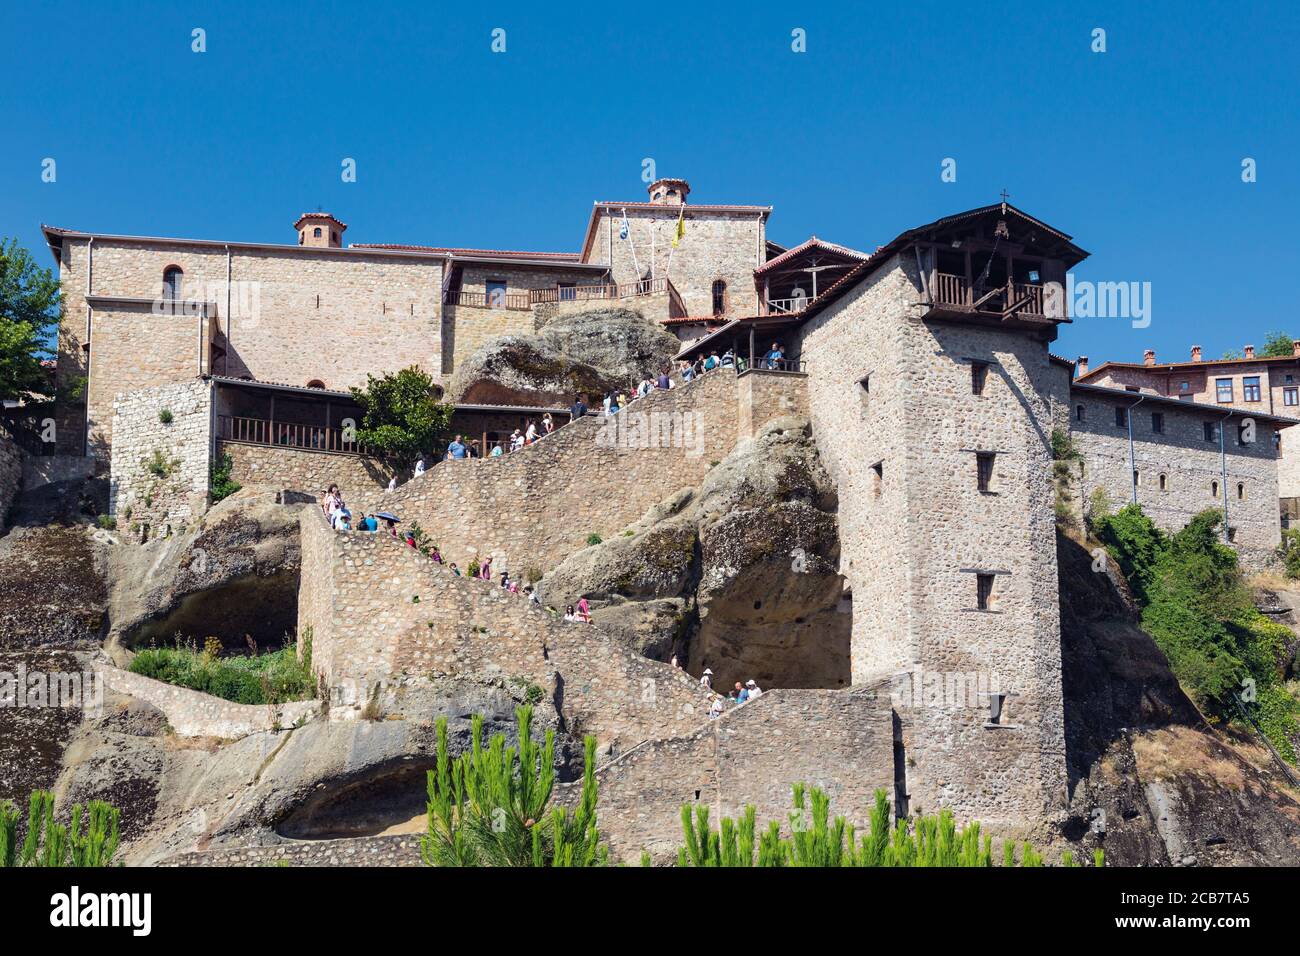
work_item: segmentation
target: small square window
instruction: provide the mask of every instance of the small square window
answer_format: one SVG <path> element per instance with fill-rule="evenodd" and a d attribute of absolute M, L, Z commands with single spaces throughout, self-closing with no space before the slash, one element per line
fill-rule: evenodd
<path fill-rule="evenodd" d="M 976 575 L 977 593 L 977 608 L 980 610 L 991 610 L 993 591 L 994 575 L 981 573 Z"/>
<path fill-rule="evenodd" d="M 1164 424 L 1163 413 L 1157 412 L 1153 412 L 1151 415 L 1151 428 L 1154 433 L 1163 433 L 1164 429 Z"/>
<path fill-rule="evenodd" d="M 1214 442 L 1218 440 L 1217 423 L 1211 422 L 1203 422 L 1203 437 L 1206 442 Z"/>
<path fill-rule="evenodd" d="M 1243 378 L 1243 393 L 1244 401 L 1253 403 L 1261 401 L 1261 392 L 1260 379 L 1257 375 Z"/>
<path fill-rule="evenodd" d="M 1218 378 L 1216 381 L 1216 398 L 1219 403 L 1229 403 L 1233 401 L 1233 382 L 1231 378 Z"/>
<path fill-rule="evenodd" d="M 1300 386 L 1292 386 L 1283 388 L 1283 398 L 1285 406 L 1295 406 L 1300 405 Z"/>

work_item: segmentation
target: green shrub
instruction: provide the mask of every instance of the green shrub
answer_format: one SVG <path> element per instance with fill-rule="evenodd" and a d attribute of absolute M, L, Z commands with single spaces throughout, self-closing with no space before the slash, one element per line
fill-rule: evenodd
<path fill-rule="evenodd" d="M 54 817 L 54 794 L 39 789 L 31 794 L 26 828 L 20 845 L 18 831 L 19 812 L 11 801 L 0 801 L 0 867 L 111 867 L 119 844 L 120 810 L 102 801 L 91 801 L 86 805 L 73 805 L 69 825 L 59 824 Z"/>
<path fill-rule="evenodd" d="M 240 490 L 242 486 L 230 476 L 233 468 L 233 460 L 229 453 L 223 451 L 212 465 L 210 473 L 209 494 L 212 504 L 218 502 Z"/>
<path fill-rule="evenodd" d="M 101 514 L 97 516 L 97 523 L 100 528 L 108 530 L 116 530 L 116 519 L 109 515 L 105 514 Z"/>
<path fill-rule="evenodd" d="M 601 544 L 603 539 L 601 537 L 598 533 L 592 532 L 587 536 L 586 543 L 589 546 L 593 546 Z"/>
<path fill-rule="evenodd" d="M 170 409 L 164 408 L 159 413 L 159 422 L 165 425 L 173 423 L 174 417 Z"/>
<path fill-rule="evenodd" d="M 132 672 L 171 684 L 199 691 L 240 704 L 276 704 L 311 698 L 315 691 L 315 680 L 312 674 L 309 653 L 299 662 L 295 646 L 289 645 L 277 651 L 263 654 L 222 657 L 214 656 L 206 647 L 203 653 L 187 647 L 143 649 L 137 653 L 129 668 Z"/>

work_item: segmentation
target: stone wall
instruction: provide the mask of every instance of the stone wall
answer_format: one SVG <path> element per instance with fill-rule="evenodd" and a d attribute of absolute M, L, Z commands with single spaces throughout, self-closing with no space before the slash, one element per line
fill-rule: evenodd
<path fill-rule="evenodd" d="M 682 845 L 680 813 L 683 804 L 707 804 L 714 827 L 724 815 L 738 820 L 747 804 L 755 804 L 759 828 L 776 819 L 788 837 L 793 783 L 802 782 L 827 790 L 832 814 L 844 816 L 861 828 L 867 823 L 876 788 L 893 793 L 893 731 L 888 686 L 879 684 L 846 691 L 773 690 L 680 736 L 647 741 L 597 769 L 599 826 L 617 857 L 634 863 L 645 848 L 658 863 L 674 860 L 676 848 Z M 580 793 L 581 781 L 562 786 L 557 799 L 572 804 Z"/>
<path fill-rule="evenodd" d="M 717 278 L 727 282 L 728 316 L 733 317 L 757 314 L 758 297 L 753 272 L 761 263 L 766 239 L 766 221 L 760 210 L 703 210 L 686 205 L 685 235 L 676 250 L 671 249 L 680 206 L 629 207 L 626 212 L 630 226 L 630 241 L 619 241 L 618 234 L 623 215 L 621 208 L 611 216 L 598 208 L 593 240 L 585 261 L 610 264 L 614 283 L 621 284 L 635 282 L 650 272 L 653 246 L 654 277 L 668 276 L 678 291 L 689 316 L 712 316 L 712 285 Z M 608 233 L 611 217 L 613 241 L 609 241 Z"/>
<path fill-rule="evenodd" d="M 144 298 L 147 302 L 96 307 L 90 319 L 91 346 L 86 406 L 93 446 L 110 442 L 112 403 L 119 392 L 187 379 L 206 372 L 300 385 L 318 379 L 334 390 L 364 384 L 367 372 L 378 375 L 416 363 L 438 377 L 441 367 L 442 258 L 373 250 L 230 247 L 230 256 L 221 244 L 189 245 L 164 240 L 126 241 L 97 236 L 93 246 L 93 268 L 86 238 L 65 238 L 60 268 L 66 306 L 59 336 L 58 379 L 61 385 L 86 372 L 87 280 L 94 296 Z M 211 303 L 211 318 L 155 313 L 152 300 L 161 298 L 163 270 L 174 265 L 183 269 L 182 297 Z M 74 441 L 70 434 L 64 450 L 80 452 L 81 436 L 79 428 Z M 203 343 L 211 339 L 226 355 L 207 356 Z M 227 268 L 231 282 L 227 309 Z"/>
<path fill-rule="evenodd" d="M 24 452 L 4 432 L 0 430 L 0 533 L 7 527 L 7 516 L 15 498 L 22 487 L 24 464 Z"/>
<path fill-rule="evenodd" d="M 249 867 L 289 865 L 295 867 L 369 867 L 373 866 L 414 867 L 423 866 L 420 851 L 421 834 L 397 834 L 392 835 L 324 840 L 290 840 L 262 846 L 245 846 L 184 853 L 163 860 L 157 865 L 167 867 Z"/>
<path fill-rule="evenodd" d="M 1050 433 L 1060 414 L 1066 378 L 1050 363 L 1045 341 L 1030 334 L 965 324 L 921 321 L 919 278 L 906 258 L 894 258 L 803 327 L 798 354 L 806 361 L 814 437 L 839 493 L 842 569 L 853 589 L 852 671 L 855 684 L 892 671 L 977 675 L 1009 697 L 1001 722 L 993 722 L 987 693 L 899 710 L 912 810 L 951 806 L 958 815 L 993 823 L 1037 818 L 1064 806 L 1066 785 Z M 995 453 L 990 491 L 977 489 L 977 451 Z M 982 575 L 994 582 L 988 609 L 978 608 L 977 593 Z M 987 364 L 983 394 L 972 390 L 972 362 Z"/>
<path fill-rule="evenodd" d="M 96 472 L 99 462 L 96 458 L 76 455 L 64 455 L 32 456 L 28 455 L 23 464 L 23 490 L 27 491 L 49 484 L 88 478 Z"/>
<path fill-rule="evenodd" d="M 219 453 L 230 454 L 232 462 L 232 476 L 246 488 L 258 491 L 290 490 L 317 497 L 332 483 L 337 483 L 350 510 L 372 512 L 387 507 L 386 485 L 394 472 L 383 462 L 357 456 L 306 449 L 248 444 L 222 441 L 219 445 Z"/>
<path fill-rule="evenodd" d="M 1112 397 L 1078 388 L 1073 394 L 1072 434 L 1076 448 L 1083 456 L 1082 494 L 1086 502 L 1096 488 L 1102 488 L 1116 510 L 1133 501 L 1132 471 L 1138 472 L 1137 499 L 1144 511 L 1159 527 L 1177 532 L 1195 515 L 1207 509 L 1224 509 L 1225 463 L 1228 525 L 1235 530 L 1233 543 L 1242 551 L 1269 552 L 1279 544 L 1281 531 L 1278 501 L 1278 470 L 1273 438 L 1275 425 L 1255 418 L 1255 441 L 1243 445 L 1238 440 L 1239 412 L 1228 419 L 1222 460 L 1217 429 L 1226 416 L 1223 410 L 1190 403 L 1144 403 L 1132 409 L 1133 459 L 1131 464 L 1128 427 L 1116 423 L 1116 409 L 1132 405 L 1137 396 L 1122 392 Z M 1151 414 L 1163 415 L 1163 431 L 1155 432 Z M 1204 425 L 1211 424 L 1213 439 L 1206 441 Z"/>
<path fill-rule="evenodd" d="M 190 522 L 206 510 L 210 463 L 212 410 L 211 384 L 202 379 L 121 393 L 114 403 L 114 431 L 117 437 L 112 450 L 109 511 L 118 521 L 119 530 L 144 535 L 161 531 L 165 526 Z M 171 412 L 170 422 L 161 420 L 165 412 Z"/>
<path fill-rule="evenodd" d="M 656 391 L 609 418 L 596 414 L 566 425 L 538 443 L 502 457 L 441 462 L 386 497 L 385 504 L 406 521 L 417 520 L 435 539 L 447 559 L 465 565 L 476 555 L 492 554 L 497 567 L 521 574 L 531 567 L 544 572 L 584 545 L 589 534 L 615 535 L 675 490 L 698 484 L 712 464 L 733 449 L 737 438 L 737 378 L 730 372 L 718 372 L 667 391 Z"/>
<path fill-rule="evenodd" d="M 757 369 L 752 369 L 737 375 L 738 407 L 738 439 L 754 437 L 763 425 L 775 418 L 788 415 L 808 417 L 807 377 L 805 373 Z"/>
<path fill-rule="evenodd" d="M 317 509 L 305 509 L 300 522 L 303 556 L 298 629 L 301 644 L 310 627 L 313 664 L 331 689 L 331 720 L 358 717 L 380 683 L 401 675 L 454 676 L 483 681 L 512 680 L 539 686 L 556 704 L 573 734 L 595 734 L 602 744 L 620 751 L 648 738 L 689 731 L 705 720 L 713 694 L 679 669 L 635 655 L 594 625 L 563 622 L 520 595 L 507 593 L 496 583 L 458 576 L 385 534 L 332 532 Z"/>
<path fill-rule="evenodd" d="M 313 700 L 293 702 L 277 705 L 252 705 L 235 703 L 198 691 L 166 683 L 105 664 L 96 666 L 96 674 L 104 688 L 148 702 L 163 713 L 171 729 L 180 736 L 209 737 L 236 739 L 254 733 L 293 727 L 316 716 L 320 710 L 320 702 Z"/>

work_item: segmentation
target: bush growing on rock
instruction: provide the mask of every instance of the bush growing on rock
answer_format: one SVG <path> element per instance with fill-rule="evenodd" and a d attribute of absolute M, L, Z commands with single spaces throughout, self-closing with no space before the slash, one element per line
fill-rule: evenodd
<path fill-rule="evenodd" d="M 220 657 L 207 645 L 201 653 L 191 647 L 149 648 L 137 653 L 129 668 L 132 672 L 171 684 L 210 694 L 239 704 L 277 704 L 311 698 L 315 691 L 315 680 L 311 672 L 310 657 L 300 662 L 294 646 L 287 646 L 275 652 L 242 656 Z"/>

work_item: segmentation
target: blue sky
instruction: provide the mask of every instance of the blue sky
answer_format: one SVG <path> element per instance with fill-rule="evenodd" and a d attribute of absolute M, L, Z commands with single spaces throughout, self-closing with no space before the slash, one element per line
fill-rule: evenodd
<path fill-rule="evenodd" d="M 869 251 L 908 227 L 994 200 L 1005 186 L 1013 203 L 1070 234 L 1093 255 L 1075 271 L 1078 279 L 1151 282 L 1152 325 L 1139 330 L 1123 319 L 1081 319 L 1063 330 L 1054 351 L 1133 361 L 1149 346 L 1162 358 L 1183 358 L 1194 343 L 1214 357 L 1280 328 L 1300 337 L 1295 294 L 1300 256 L 1290 228 L 1300 217 L 1294 166 L 1300 154 L 1295 65 L 1300 59 L 1300 12 L 1285 3 L 961 4 L 700 4 L 312 3 L 310 13 L 258 4 L 63 3 L 6 4 L 0 12 L 0 145 L 0 235 L 15 235 L 49 265 L 39 223 L 107 232 L 290 243 L 295 215 L 322 206 L 350 224 L 347 240 L 554 250 L 577 249 L 593 199 L 642 199 L 641 160 L 653 157 L 659 174 L 689 178 L 695 201 L 772 204 L 769 237 L 789 245 L 814 234 Z M 341 182 L 342 158 L 357 160 L 357 182 Z M 207 53 L 191 52 L 191 30 L 206 30 Z M 957 160 L 957 182 L 940 181 L 943 159 Z M 1242 183 L 1241 162 L 1254 158 L 1259 181 Z M 506 53 L 490 52 L 493 29 L 506 30 Z M 1106 53 L 1091 52 L 1092 30 L 1106 29 Z M 40 181 L 45 157 L 57 161 L 57 182 Z M 790 50 L 795 28 L 806 30 L 807 53 Z"/>

